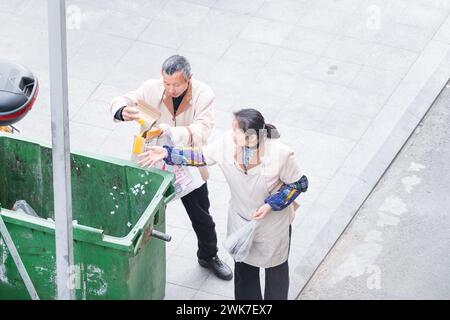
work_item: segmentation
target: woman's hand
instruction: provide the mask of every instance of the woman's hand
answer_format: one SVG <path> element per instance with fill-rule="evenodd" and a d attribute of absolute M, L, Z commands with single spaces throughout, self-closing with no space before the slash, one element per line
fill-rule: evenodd
<path fill-rule="evenodd" d="M 142 154 L 138 156 L 139 160 L 138 164 L 145 168 L 146 167 L 152 167 L 158 162 L 163 160 L 168 157 L 168 153 L 166 149 L 162 147 L 156 146 L 152 146 L 154 147 L 150 147 L 148 151 L 143 153 Z"/>
<path fill-rule="evenodd" d="M 269 204 L 265 204 L 260 208 L 253 214 L 253 218 L 256 220 L 261 220 L 265 218 L 272 210 L 271 206 Z"/>

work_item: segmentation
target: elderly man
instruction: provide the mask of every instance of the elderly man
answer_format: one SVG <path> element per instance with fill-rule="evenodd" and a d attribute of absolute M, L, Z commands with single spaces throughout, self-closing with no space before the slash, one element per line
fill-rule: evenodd
<path fill-rule="evenodd" d="M 131 121 L 139 119 L 141 115 L 137 105 L 144 103 L 158 109 L 162 113 L 156 125 L 163 130 L 163 135 L 170 131 L 172 137 L 176 137 L 175 143 L 181 145 L 193 144 L 199 146 L 205 144 L 214 124 L 212 107 L 215 97 L 210 87 L 192 77 L 190 64 L 185 57 L 175 55 L 165 61 L 162 68 L 162 78 L 158 80 L 148 80 L 137 90 L 116 98 L 112 102 L 111 111 L 116 121 Z M 203 267 L 211 269 L 215 275 L 224 280 L 230 280 L 234 277 L 231 268 L 218 258 L 217 237 L 214 221 L 209 212 L 210 205 L 206 180 L 202 185 L 181 199 L 191 221 L 198 240 L 198 263 Z"/>

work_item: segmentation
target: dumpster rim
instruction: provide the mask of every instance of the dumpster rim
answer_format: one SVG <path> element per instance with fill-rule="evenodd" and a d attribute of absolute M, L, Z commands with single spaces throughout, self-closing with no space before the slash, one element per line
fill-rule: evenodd
<path fill-rule="evenodd" d="M 73 235 L 74 241 L 78 241 L 110 248 L 117 249 L 124 251 L 130 251 L 128 244 L 120 238 L 115 239 L 109 236 L 105 236 L 103 230 L 73 223 Z M 55 235 L 55 223 L 46 219 L 38 217 L 28 216 L 28 215 L 1 207 L 0 210 L 0 214 L 5 222 L 6 223 L 46 233 L 51 235 Z"/>
<path fill-rule="evenodd" d="M 111 247 L 125 251 L 134 252 L 135 241 L 140 234 L 148 225 L 151 217 L 164 202 L 164 195 L 175 180 L 174 174 L 160 170 L 154 169 L 146 169 L 142 168 L 132 161 L 109 156 L 100 155 L 85 151 L 71 150 L 71 155 L 77 155 L 101 161 L 109 162 L 116 165 L 124 167 L 129 167 L 145 171 L 156 173 L 162 177 L 163 181 L 160 188 L 133 227 L 127 235 L 123 237 L 117 237 L 104 234 L 104 230 L 78 224 L 74 224 L 74 228 L 89 230 L 95 230 L 102 234 L 102 240 L 95 243 L 107 247 Z M 33 227 L 33 229 L 53 233 L 55 232 L 54 223 L 45 219 L 29 216 L 18 218 L 19 216 L 16 212 L 0 207 L 0 214 L 8 219 L 9 218 L 22 223 L 18 223 L 21 225 L 25 224 L 29 227 Z M 0 132 L 0 139 L 4 138 L 37 144 L 42 147 L 47 148 L 52 150 L 52 146 L 48 143 L 37 139 L 14 136 L 6 133 Z M 75 231 L 74 233 L 74 240 L 79 241 L 94 243 L 81 237 L 75 238 Z M 37 224 L 34 222 L 45 222 L 51 225 L 46 226 Z M 10 211 L 12 214 L 6 215 L 2 213 Z"/>

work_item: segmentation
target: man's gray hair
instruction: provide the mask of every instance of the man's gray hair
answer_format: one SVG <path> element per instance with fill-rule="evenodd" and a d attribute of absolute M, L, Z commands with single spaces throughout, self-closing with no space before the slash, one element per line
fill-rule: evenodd
<path fill-rule="evenodd" d="M 179 55 L 175 55 L 170 57 L 163 63 L 162 71 L 169 75 L 172 75 L 180 71 L 183 73 L 185 80 L 188 80 L 191 76 L 191 67 L 189 61 L 184 57 Z"/>

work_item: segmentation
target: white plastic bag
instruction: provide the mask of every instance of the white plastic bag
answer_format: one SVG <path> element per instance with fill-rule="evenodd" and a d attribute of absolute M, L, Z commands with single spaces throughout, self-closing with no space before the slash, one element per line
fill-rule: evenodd
<path fill-rule="evenodd" d="M 234 259 L 237 262 L 242 262 L 248 257 L 253 240 L 258 221 L 252 220 L 236 231 L 227 238 L 223 244 L 225 248 Z"/>
<path fill-rule="evenodd" d="M 36 217 L 40 217 L 39 216 L 31 206 L 24 200 L 19 200 L 18 202 L 17 200 L 13 207 L 13 210 L 19 212 L 32 216 Z"/>

